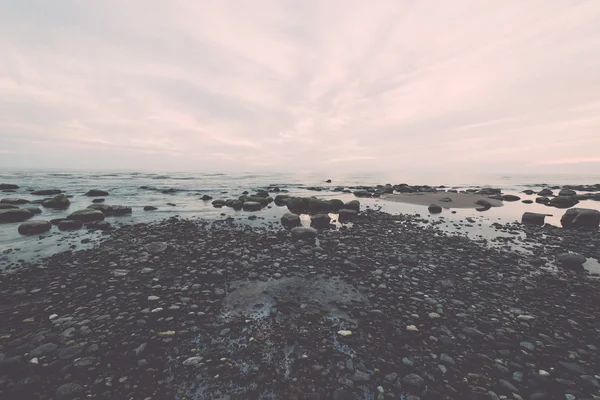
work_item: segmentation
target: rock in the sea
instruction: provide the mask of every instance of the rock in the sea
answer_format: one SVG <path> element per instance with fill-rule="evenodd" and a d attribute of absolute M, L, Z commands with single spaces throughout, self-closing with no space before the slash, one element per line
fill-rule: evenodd
<path fill-rule="evenodd" d="M 522 216 L 522 220 L 520 221 L 524 224 L 531 225 L 536 225 L 543 226 L 545 222 L 545 218 L 548 214 L 535 213 L 531 212 L 525 212 Z"/>
<path fill-rule="evenodd" d="M 547 196 L 551 196 L 553 195 L 553 191 L 552 190 L 548 188 L 545 188 L 540 191 L 541 192 L 536 193 L 540 196 L 546 197 Z"/>
<path fill-rule="evenodd" d="M 84 195 L 91 197 L 102 197 L 107 196 L 110 194 L 106 191 L 94 189 L 93 189 L 89 191 Z"/>
<path fill-rule="evenodd" d="M 332 199 L 328 201 L 329 205 L 329 209 L 333 212 L 336 212 L 344 208 L 344 202 L 338 199 Z"/>
<path fill-rule="evenodd" d="M 58 229 L 62 231 L 80 229 L 83 225 L 82 221 L 78 220 L 63 220 L 58 223 Z"/>
<path fill-rule="evenodd" d="M 10 204 L 6 204 L 0 203 L 0 210 L 9 209 L 18 209 L 19 207 L 15 205 Z"/>
<path fill-rule="evenodd" d="M 112 228 L 109 222 L 105 221 L 91 221 L 85 223 L 86 228 L 90 230 L 95 230 L 108 231 L 112 229 Z"/>
<path fill-rule="evenodd" d="M 346 208 L 339 210 L 338 214 L 339 214 L 338 218 L 341 223 L 349 222 L 355 220 L 358 214 L 359 213 L 355 210 L 351 209 L 344 209 Z"/>
<path fill-rule="evenodd" d="M 537 197 L 535 200 L 536 203 L 541 204 L 548 204 L 550 200 L 548 197 Z"/>
<path fill-rule="evenodd" d="M 51 229 L 52 225 L 49 221 L 39 220 L 35 220 L 33 221 L 29 221 L 25 222 L 18 227 L 18 232 L 23 235 L 33 235 L 42 233 L 47 231 Z"/>
<path fill-rule="evenodd" d="M 286 205 L 289 200 L 292 197 L 288 195 L 277 195 L 274 200 L 274 201 L 277 206 L 281 206 Z"/>
<path fill-rule="evenodd" d="M 45 199 L 42 204 L 43 207 L 55 209 L 65 209 L 70 205 L 70 201 L 67 197 L 67 196 L 63 194 L 60 194 L 50 199 Z"/>
<path fill-rule="evenodd" d="M 360 202 L 357 200 L 353 200 L 345 203 L 343 208 L 348 209 L 354 210 L 358 212 L 359 210 L 360 212 Z"/>
<path fill-rule="evenodd" d="M 281 218 L 281 223 L 286 227 L 292 227 L 299 226 L 301 223 L 300 218 L 297 214 L 291 213 L 285 213 Z"/>
<path fill-rule="evenodd" d="M 211 204 L 216 208 L 221 208 L 225 206 L 226 202 L 226 201 L 222 199 L 217 199 L 219 200 L 214 200 Z"/>
<path fill-rule="evenodd" d="M 47 189 L 45 190 L 39 190 L 31 192 L 32 195 L 48 195 L 48 196 L 52 195 L 56 195 L 62 193 L 62 190 L 54 189 Z"/>
<path fill-rule="evenodd" d="M 598 229 L 600 226 L 600 211 L 593 209 L 573 208 L 566 211 L 566 213 L 562 216 L 561 221 L 561 225 L 565 228 L 594 229 Z"/>
<path fill-rule="evenodd" d="M 296 227 L 291 230 L 292 238 L 295 239 L 299 240 L 300 239 L 308 241 L 314 240 L 317 236 L 317 230 L 311 227 Z"/>
<path fill-rule="evenodd" d="M 253 201 L 247 201 L 243 203 L 243 210 L 246 211 L 257 211 L 261 210 L 262 206 L 261 203 Z"/>
<path fill-rule="evenodd" d="M 214 198 L 211 196 L 207 195 L 203 195 L 201 198 L 201 200 L 206 201 L 212 200 Z"/>
<path fill-rule="evenodd" d="M 37 207 L 24 207 L 23 209 L 30 211 L 31 213 L 35 215 L 36 214 L 41 214 L 42 212 L 42 210 Z"/>
<path fill-rule="evenodd" d="M 12 190 L 19 189 L 19 186 L 14 184 L 0 184 L 0 190 Z"/>
<path fill-rule="evenodd" d="M 144 206 L 144 211 L 153 211 L 158 209 L 157 207 L 153 206 Z"/>
<path fill-rule="evenodd" d="M 561 253 L 556 256 L 556 260 L 559 265 L 570 268 L 581 268 L 584 263 L 588 260 L 583 256 L 577 253 L 568 252 L 566 253 Z"/>
<path fill-rule="evenodd" d="M 492 207 L 491 203 L 487 200 L 483 199 L 480 199 L 476 201 L 475 204 L 486 210 Z M 482 210 L 477 210 L 480 211 Z"/>
<path fill-rule="evenodd" d="M 104 198 L 96 198 L 98 199 L 94 199 L 93 198 L 92 203 L 97 204 L 106 202 Z"/>
<path fill-rule="evenodd" d="M 560 189 L 558 196 L 572 196 L 576 195 L 576 191 L 571 189 L 562 189 L 561 191 Z"/>
<path fill-rule="evenodd" d="M 329 201 L 323 200 L 312 197 L 308 199 L 308 212 L 311 213 L 326 213 L 330 210 L 330 205 Z"/>
<path fill-rule="evenodd" d="M 442 207 L 436 204 L 432 204 L 428 207 L 428 211 L 433 214 L 441 213 L 442 211 Z"/>
<path fill-rule="evenodd" d="M 76 211 L 69 215 L 66 219 L 73 220 L 78 220 L 84 222 L 99 221 L 104 220 L 104 214 L 102 211 L 91 209 L 82 210 Z"/>
<path fill-rule="evenodd" d="M 569 208 L 579 203 L 579 200 L 572 196 L 558 196 L 549 200 L 548 204 L 557 208 Z"/>
<path fill-rule="evenodd" d="M 88 205 L 88 209 L 98 210 L 102 212 L 106 216 L 120 216 L 130 214 L 132 213 L 132 208 L 125 206 L 115 206 L 103 204 L 94 204 L 89 206 Z"/>
<path fill-rule="evenodd" d="M 236 199 L 230 199 L 226 201 L 226 206 L 233 208 L 235 210 L 241 210 L 243 207 L 243 203 L 240 201 Z"/>
<path fill-rule="evenodd" d="M 311 226 L 313 226 L 319 228 L 324 228 L 329 226 L 330 225 L 331 217 L 330 218 L 328 214 L 318 214 L 311 217 Z"/>
<path fill-rule="evenodd" d="M 368 198 L 372 197 L 372 193 L 367 191 L 361 190 L 357 190 L 359 191 L 355 191 L 354 194 L 356 197 L 367 198 Z"/>
<path fill-rule="evenodd" d="M 29 200 L 17 198 L 5 198 L 0 200 L 0 203 L 7 204 L 15 205 L 19 205 L 29 203 Z"/>
<path fill-rule="evenodd" d="M 522 203 L 527 204 L 532 204 L 533 202 L 533 200 L 527 199 L 523 200 L 522 199 Z"/>
<path fill-rule="evenodd" d="M 0 209 L 0 223 L 21 222 L 26 220 L 32 217 L 34 215 L 30 211 L 23 209 Z"/>
<path fill-rule="evenodd" d="M 502 200 L 504 201 L 511 202 L 520 200 L 520 197 L 515 195 L 507 194 L 506 195 L 502 195 Z"/>

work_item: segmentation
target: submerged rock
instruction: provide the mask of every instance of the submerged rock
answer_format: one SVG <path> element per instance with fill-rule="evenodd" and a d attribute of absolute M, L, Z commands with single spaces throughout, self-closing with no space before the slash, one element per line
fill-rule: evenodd
<path fill-rule="evenodd" d="M 158 209 L 157 207 L 153 206 L 144 206 L 144 211 L 153 211 Z"/>
<path fill-rule="evenodd" d="M 9 209 L 18 209 L 19 207 L 15 205 L 10 204 L 6 204 L 0 203 L 0 210 Z"/>
<path fill-rule="evenodd" d="M 30 202 L 29 200 L 18 198 L 5 198 L 0 200 L 0 203 L 14 205 L 20 205 L 25 204 Z"/>
<path fill-rule="evenodd" d="M 31 192 L 32 195 L 56 195 L 62 193 L 62 190 L 54 189 L 49 189 L 45 190 L 39 190 Z"/>
<path fill-rule="evenodd" d="M 214 198 L 211 196 L 207 195 L 203 195 L 201 198 L 201 200 L 206 201 L 212 200 Z"/>
<path fill-rule="evenodd" d="M 216 208 L 221 208 L 225 206 L 226 202 L 226 201 L 222 199 L 217 199 L 219 200 L 214 200 L 211 204 Z"/>
<path fill-rule="evenodd" d="M 34 215 L 30 211 L 23 209 L 0 209 L 0 223 L 21 222 L 26 220 L 32 217 Z"/>
<path fill-rule="evenodd" d="M 0 190 L 12 190 L 19 189 L 19 186 L 14 184 L 0 184 Z"/>
<path fill-rule="evenodd" d="M 58 229 L 62 231 L 80 229 L 83 225 L 82 221 L 78 220 L 65 220 L 58 222 Z"/>
<path fill-rule="evenodd" d="M 121 216 L 133 213 L 132 212 L 132 208 L 125 206 L 114 206 L 103 204 L 94 204 L 89 206 L 88 205 L 88 209 L 98 210 L 102 212 L 105 216 Z"/>
<path fill-rule="evenodd" d="M 94 189 L 93 189 L 89 191 L 84 195 L 91 197 L 102 197 L 107 196 L 110 194 L 106 191 Z"/>
<path fill-rule="evenodd" d="M 33 221 L 29 221 L 25 222 L 19 226 L 18 231 L 21 234 L 26 235 L 30 235 L 39 234 L 47 231 L 51 229 L 52 225 L 49 221 L 39 220 L 35 220 Z"/>
<path fill-rule="evenodd" d="M 566 213 L 562 216 L 561 221 L 561 225 L 565 228 L 592 229 L 598 229 L 600 226 L 600 211 L 593 209 L 573 208 L 566 211 Z"/>

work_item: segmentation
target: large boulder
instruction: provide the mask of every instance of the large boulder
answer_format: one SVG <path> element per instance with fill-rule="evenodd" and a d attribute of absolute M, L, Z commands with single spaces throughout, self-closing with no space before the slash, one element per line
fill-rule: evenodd
<path fill-rule="evenodd" d="M 24 207 L 22 208 L 31 212 L 31 213 L 35 215 L 36 214 L 41 214 L 42 212 L 42 210 L 40 208 L 36 207 Z"/>
<path fill-rule="evenodd" d="M 545 218 L 548 214 L 535 213 L 531 212 L 525 212 L 522 216 L 522 221 L 521 219 L 522 224 L 543 226 L 545 222 Z"/>
<path fill-rule="evenodd" d="M 557 208 L 569 208 L 579 203 L 579 200 L 572 196 L 558 196 L 549 200 L 548 204 Z"/>
<path fill-rule="evenodd" d="M 274 201 L 277 206 L 281 206 L 286 205 L 289 200 L 292 197 L 288 195 L 277 195 L 274 200 Z"/>
<path fill-rule="evenodd" d="M 67 196 L 63 194 L 60 194 L 50 199 L 45 199 L 42 203 L 43 206 L 47 208 L 58 209 L 66 209 L 70 205 L 70 201 L 67 197 Z"/>
<path fill-rule="evenodd" d="M 573 208 L 566 211 L 566 213 L 562 216 L 561 221 L 561 225 L 565 228 L 594 229 L 598 229 L 600 226 L 600 211 L 593 209 Z"/>
<path fill-rule="evenodd" d="M 368 198 L 372 197 L 372 193 L 369 192 L 364 190 L 358 190 L 353 192 L 356 197 L 363 198 Z"/>
<path fill-rule="evenodd" d="M 56 195 L 62 193 L 62 190 L 54 189 L 49 189 L 45 190 L 39 190 L 31 192 L 32 195 L 44 195 L 42 196 Z"/>
<path fill-rule="evenodd" d="M 432 204 L 428 207 L 428 211 L 432 214 L 437 214 L 442 212 L 442 207 L 436 204 Z"/>
<path fill-rule="evenodd" d="M 94 189 L 93 189 L 89 191 L 84 195 L 91 197 L 102 197 L 107 196 L 110 194 L 106 191 Z"/>
<path fill-rule="evenodd" d="M 262 206 L 261 203 L 253 201 L 247 201 L 243 203 L 243 210 L 246 211 L 257 211 L 261 210 Z"/>
<path fill-rule="evenodd" d="M 573 196 L 577 194 L 575 190 L 569 189 L 568 188 L 560 190 L 558 195 L 561 196 Z"/>
<path fill-rule="evenodd" d="M 83 225 L 82 221 L 78 220 L 63 220 L 58 223 L 58 229 L 62 231 L 80 229 Z"/>
<path fill-rule="evenodd" d="M 343 209 L 339 210 L 338 219 L 340 223 L 343 223 L 355 220 L 358 214 L 357 210 L 343 208 L 345 209 Z"/>
<path fill-rule="evenodd" d="M 47 231 L 51 229 L 52 225 L 49 221 L 39 220 L 34 220 L 32 221 L 28 221 L 21 224 L 18 229 L 18 232 L 23 235 L 33 235 L 42 233 Z"/>
<path fill-rule="evenodd" d="M 243 195 L 237 199 L 243 203 L 248 202 L 256 202 L 260 203 L 262 207 L 265 207 L 274 200 L 270 197 L 254 196 L 249 196 Z"/>
<path fill-rule="evenodd" d="M 330 200 L 329 201 L 329 207 L 332 212 L 336 212 L 344 208 L 344 202 L 338 199 L 332 199 Z"/>
<path fill-rule="evenodd" d="M 551 196 L 553 195 L 553 191 L 552 190 L 548 188 L 544 188 L 539 192 L 537 194 L 544 197 Z"/>
<path fill-rule="evenodd" d="M 236 199 L 228 199 L 225 204 L 228 207 L 230 207 L 234 209 L 235 210 L 241 210 L 243 207 L 243 203 L 240 201 Z"/>
<path fill-rule="evenodd" d="M 5 209 L 0 211 L 0 223 L 22 222 L 32 217 L 34 215 L 30 211 L 23 209 Z"/>
<path fill-rule="evenodd" d="M 86 228 L 90 230 L 95 230 L 108 231 L 112 229 L 112 227 L 109 222 L 105 221 L 93 221 L 85 223 Z"/>
<path fill-rule="evenodd" d="M 297 240 L 314 241 L 314 240 L 317 236 L 317 230 L 311 227 L 296 227 L 291 230 L 291 232 L 292 238 Z"/>
<path fill-rule="evenodd" d="M 324 228 L 329 226 L 331 221 L 331 217 L 327 214 L 318 214 L 311 217 L 311 226 L 313 226 L 319 228 Z"/>
<path fill-rule="evenodd" d="M 290 198 L 287 202 L 287 207 L 292 213 L 301 214 L 307 212 L 308 208 L 309 199 L 308 198 L 296 197 L 292 197 L 294 198 Z"/>
<path fill-rule="evenodd" d="M 0 203 L 5 204 L 15 205 L 19 205 L 29 203 L 29 200 L 17 198 L 5 198 L 1 200 L 0 199 Z"/>
<path fill-rule="evenodd" d="M 288 227 L 295 227 L 301 225 L 301 221 L 299 215 L 292 213 L 285 213 L 281 218 L 281 222 L 283 226 Z"/>
<path fill-rule="evenodd" d="M 577 253 L 567 252 L 569 253 L 562 253 L 557 255 L 556 258 L 557 263 L 561 266 L 569 268 L 582 268 L 584 263 L 588 260 L 583 256 Z"/>
<path fill-rule="evenodd" d="M 330 207 L 330 206 L 329 202 L 324 200 L 311 197 L 308 201 L 308 211 L 311 213 L 325 213 L 329 211 Z"/>
<path fill-rule="evenodd" d="M 360 202 L 357 200 L 353 200 L 345 203 L 343 208 L 348 209 L 354 210 L 358 212 L 359 210 L 360 212 Z"/>
<path fill-rule="evenodd" d="M 9 209 L 18 209 L 19 207 L 15 205 L 9 204 L 0 203 L 0 210 Z"/>
<path fill-rule="evenodd" d="M 14 184 L 0 184 L 0 190 L 12 190 L 19 189 L 19 186 Z"/>
<path fill-rule="evenodd" d="M 218 199 L 213 201 L 212 204 L 215 208 L 221 208 L 226 205 L 226 201 L 222 199 Z"/>
<path fill-rule="evenodd" d="M 132 208 L 125 206 L 115 206 L 104 204 L 92 204 L 86 208 L 90 209 L 102 211 L 105 216 L 121 216 L 133 213 L 132 212 Z"/>
<path fill-rule="evenodd" d="M 208 201 L 213 199 L 213 197 L 205 194 L 205 196 L 204 194 L 201 198 L 201 200 L 205 201 Z"/>
<path fill-rule="evenodd" d="M 85 223 L 88 222 L 105 220 L 104 219 L 105 216 L 103 212 L 99 210 L 89 209 L 82 210 L 76 211 L 69 215 L 66 219 L 72 220 L 76 220 L 81 221 Z"/>

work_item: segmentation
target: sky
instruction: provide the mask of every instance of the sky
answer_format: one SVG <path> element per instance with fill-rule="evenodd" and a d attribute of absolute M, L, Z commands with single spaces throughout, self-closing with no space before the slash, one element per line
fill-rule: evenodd
<path fill-rule="evenodd" d="M 192 171 L 422 171 L 455 171 L 600 173 L 600 1 L 596 0 L 422 0 L 379 0 L 371 2 L 348 0 L 269 0 L 245 1 L 156 0 L 98 1 L 70 0 L 0 0 L 0 168 L 89 168 Z"/>

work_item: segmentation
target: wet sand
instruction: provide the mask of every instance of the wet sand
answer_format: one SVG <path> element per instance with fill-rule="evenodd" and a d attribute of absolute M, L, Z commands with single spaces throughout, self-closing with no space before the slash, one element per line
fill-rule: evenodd
<path fill-rule="evenodd" d="M 381 196 L 382 199 L 397 202 L 427 206 L 431 204 L 437 204 L 444 208 L 476 208 L 481 206 L 475 203 L 479 200 L 486 200 L 494 207 L 503 207 L 503 202 L 499 200 L 489 198 L 482 195 L 466 193 L 437 192 L 439 193 L 413 193 L 389 194 Z M 442 199 L 449 199 L 452 201 L 442 201 Z"/>

